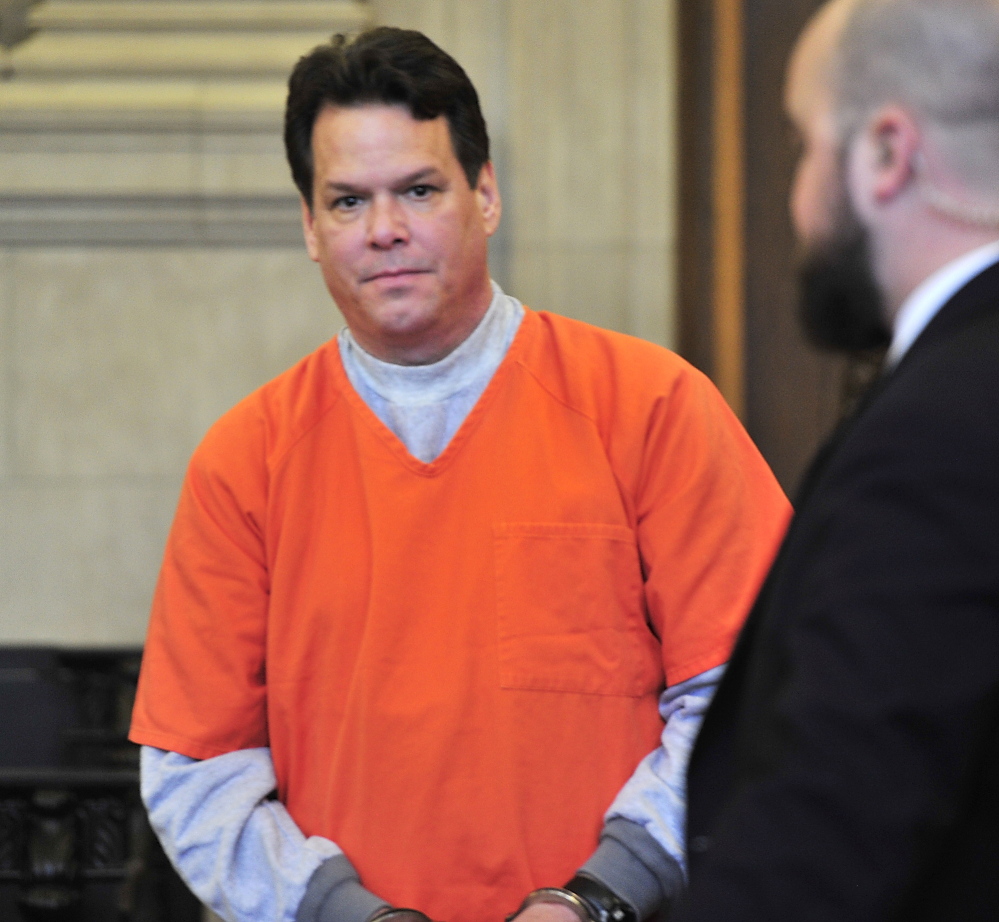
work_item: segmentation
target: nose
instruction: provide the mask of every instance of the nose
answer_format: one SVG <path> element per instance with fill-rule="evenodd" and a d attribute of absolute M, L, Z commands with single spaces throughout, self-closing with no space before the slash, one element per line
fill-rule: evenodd
<path fill-rule="evenodd" d="M 407 218 L 404 208 L 394 195 L 378 195 L 372 199 L 368 212 L 368 244 L 377 249 L 389 249 L 409 240 L 409 232 Z"/>

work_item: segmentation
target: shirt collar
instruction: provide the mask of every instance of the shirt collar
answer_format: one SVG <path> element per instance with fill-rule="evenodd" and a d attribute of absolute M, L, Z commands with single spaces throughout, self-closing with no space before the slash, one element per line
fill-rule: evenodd
<path fill-rule="evenodd" d="M 425 365 L 401 365 L 381 360 L 362 349 L 346 326 L 338 333 L 338 343 L 351 384 L 358 388 L 355 376 L 386 401 L 402 406 L 443 402 L 486 376 L 491 377 L 506 355 L 524 314 L 524 309 L 517 299 L 506 295 L 493 280 L 492 285 L 493 298 L 485 314 L 471 334 L 449 354 L 436 362 Z"/>
<path fill-rule="evenodd" d="M 895 319 L 892 341 L 886 357 L 886 368 L 892 368 L 897 364 L 943 306 L 972 279 L 999 260 L 999 239 L 973 250 L 946 265 L 932 274 L 919 285 L 904 302 Z"/>

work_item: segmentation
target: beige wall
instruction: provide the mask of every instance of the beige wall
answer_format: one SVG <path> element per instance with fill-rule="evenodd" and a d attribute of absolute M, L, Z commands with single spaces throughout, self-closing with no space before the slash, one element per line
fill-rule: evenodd
<path fill-rule="evenodd" d="M 374 0 L 379 19 L 424 30 L 463 63 L 479 90 L 490 128 L 505 204 L 504 219 L 494 251 L 494 272 L 512 293 L 535 308 L 553 310 L 672 346 L 675 336 L 673 306 L 676 196 L 675 161 L 676 0 Z"/>
<path fill-rule="evenodd" d="M 210 422 L 239 398 L 329 337 L 341 321 L 298 241 L 296 201 L 280 160 L 279 122 L 243 126 L 194 124 L 175 131 L 147 119 L 143 131 L 56 130 L 65 119 L 40 132 L 6 129 L 0 113 L 0 281 L 0 643 L 133 644 L 143 640 L 150 595 L 186 459 Z M 669 344 L 673 337 L 672 300 L 675 196 L 673 174 L 674 0 L 373 0 L 378 21 L 422 28 L 465 64 L 483 97 L 505 200 L 504 222 L 493 247 L 493 272 L 511 292 L 535 308 L 554 310 Z M 144 192 L 161 196 L 155 208 L 141 198 Z M 24 223 L 22 240 L 10 229 Z"/>
<path fill-rule="evenodd" d="M 304 253 L 293 249 L 50 247 L 0 250 L 0 363 L 0 413 L 0 642 L 118 645 L 142 641 L 152 586 L 186 460 L 208 425 L 243 395 L 328 338 L 338 323 L 321 281 Z"/>

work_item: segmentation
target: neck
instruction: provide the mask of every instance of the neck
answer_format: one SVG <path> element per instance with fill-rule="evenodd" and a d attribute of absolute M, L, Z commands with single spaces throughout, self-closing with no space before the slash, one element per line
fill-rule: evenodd
<path fill-rule="evenodd" d="M 874 245 L 878 277 L 884 292 L 890 321 L 893 327 L 899 311 L 911 294 L 929 277 L 950 263 L 978 248 L 999 239 L 999 230 L 979 227 L 959 222 L 946 216 L 935 213 L 931 216 L 923 215 L 921 219 L 905 221 L 891 234 L 883 233 L 881 242 Z"/>

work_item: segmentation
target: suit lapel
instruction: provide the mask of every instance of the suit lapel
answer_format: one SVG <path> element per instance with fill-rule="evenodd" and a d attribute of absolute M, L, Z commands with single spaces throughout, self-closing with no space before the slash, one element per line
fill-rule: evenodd
<path fill-rule="evenodd" d="M 820 448 L 803 477 L 795 498 L 794 506 L 795 512 L 779 551 L 739 636 L 730 661 L 730 666 L 743 656 L 751 644 L 757 622 L 763 617 L 772 584 L 780 570 L 784 555 L 802 511 L 838 449 L 867 409 L 887 386 L 892 377 L 892 373 L 883 374 L 873 382 L 851 413 L 841 421 L 832 434 Z"/>
<path fill-rule="evenodd" d="M 914 357 L 941 339 L 950 335 L 983 313 L 999 309 L 999 261 L 973 278 L 946 303 L 931 320 L 903 357 L 892 373 L 893 375 L 911 363 Z"/>
<path fill-rule="evenodd" d="M 999 263 L 996 263 L 972 279 L 945 303 L 895 367 L 886 371 L 869 387 L 853 412 L 841 422 L 817 453 L 801 482 L 794 503 L 797 518 L 819 481 L 830 460 L 857 422 L 876 399 L 906 367 L 928 347 L 974 319 L 982 311 L 996 309 L 999 298 Z"/>

